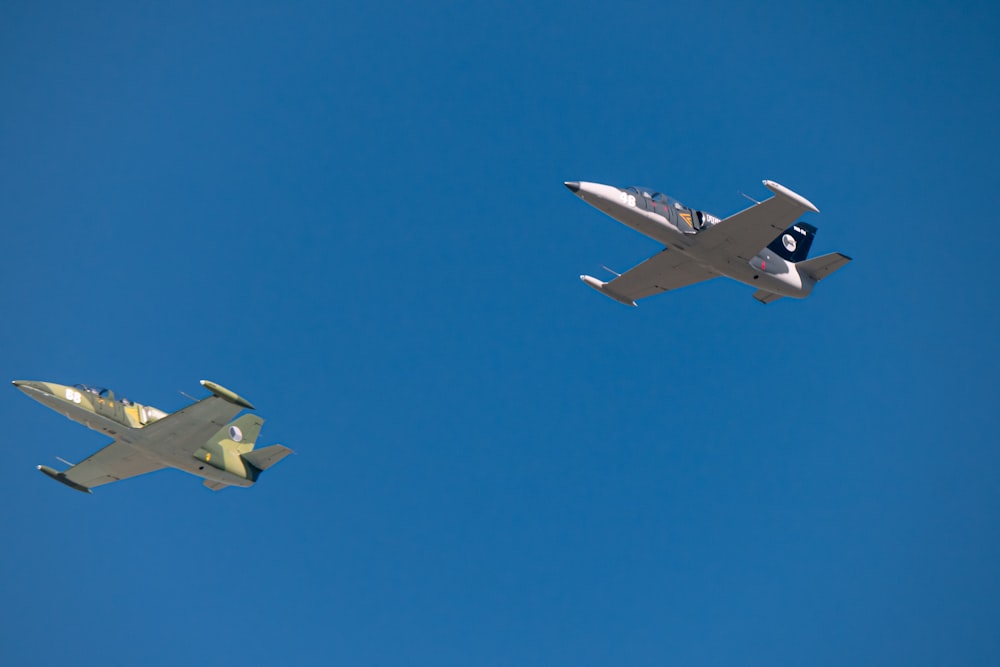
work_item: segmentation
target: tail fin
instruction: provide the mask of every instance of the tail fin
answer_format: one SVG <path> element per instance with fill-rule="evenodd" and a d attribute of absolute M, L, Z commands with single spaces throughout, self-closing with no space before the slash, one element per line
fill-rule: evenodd
<path fill-rule="evenodd" d="M 209 440 L 209 444 L 224 444 L 235 447 L 236 451 L 242 453 L 252 451 L 264 420 L 255 414 L 245 414 L 220 429 L 213 438 Z"/>
<path fill-rule="evenodd" d="M 787 229 L 769 245 L 768 249 L 774 252 L 787 261 L 794 263 L 801 262 L 807 258 L 817 229 L 808 223 L 798 222 Z"/>

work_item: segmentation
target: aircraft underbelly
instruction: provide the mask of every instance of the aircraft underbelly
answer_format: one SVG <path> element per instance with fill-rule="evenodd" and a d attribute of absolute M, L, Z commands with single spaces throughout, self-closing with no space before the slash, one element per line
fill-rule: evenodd
<path fill-rule="evenodd" d="M 207 479 L 230 485 L 249 487 L 254 483 L 245 478 L 215 467 L 199 460 L 194 457 L 192 448 L 181 442 L 176 442 L 166 446 L 161 442 L 152 441 L 142 442 L 141 437 L 141 430 L 134 430 L 131 435 L 140 437 L 130 442 L 131 446 L 167 466 Z"/>
<path fill-rule="evenodd" d="M 253 482 L 245 478 L 233 474 L 202 462 L 188 454 L 186 459 L 179 460 L 174 458 L 168 462 L 170 466 L 202 478 L 208 480 L 219 482 L 229 485 L 248 487 L 253 485 Z"/>
<path fill-rule="evenodd" d="M 786 274 L 772 274 L 755 269 L 745 258 L 722 255 L 716 250 L 701 249 L 694 241 L 698 235 L 688 235 L 678 231 L 657 214 L 639 209 L 624 208 L 612 202 L 594 204 L 623 224 L 689 257 L 695 262 L 710 271 L 715 272 L 753 287 L 793 298 L 803 298 L 811 292 L 812 284 L 802 278 L 794 268 Z"/>
<path fill-rule="evenodd" d="M 811 290 L 811 285 L 804 284 L 797 271 L 793 270 L 786 274 L 773 275 L 755 269 L 747 263 L 738 259 L 732 262 L 727 262 L 721 267 L 715 267 L 720 273 L 757 289 L 761 289 L 784 296 L 796 298 L 802 298 L 808 295 Z"/>

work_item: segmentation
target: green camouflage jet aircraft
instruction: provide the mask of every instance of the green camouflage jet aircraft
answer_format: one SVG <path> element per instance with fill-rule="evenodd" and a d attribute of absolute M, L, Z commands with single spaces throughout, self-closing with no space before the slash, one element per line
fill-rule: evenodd
<path fill-rule="evenodd" d="M 250 402 L 233 392 L 213 382 L 202 380 L 201 384 L 213 394 L 173 414 L 123 399 L 116 399 L 112 391 L 78 384 L 73 386 L 44 382 L 14 380 L 13 384 L 29 396 L 69 418 L 112 437 L 115 441 L 83 461 L 61 472 L 39 464 L 38 469 L 48 476 L 78 491 L 91 493 L 91 488 L 169 467 L 181 470 L 203 478 L 205 487 L 216 490 L 229 486 L 251 487 L 262 472 L 293 451 L 278 444 L 254 450 L 254 444 L 264 420 L 255 415 L 247 414 L 233 420 L 244 408 L 255 409 Z"/>

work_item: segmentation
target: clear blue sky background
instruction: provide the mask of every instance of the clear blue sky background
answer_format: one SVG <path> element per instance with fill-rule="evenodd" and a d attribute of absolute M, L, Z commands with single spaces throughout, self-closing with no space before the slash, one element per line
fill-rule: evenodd
<path fill-rule="evenodd" d="M 211 378 L 252 399 L 267 420 L 261 439 L 297 450 L 252 488 L 209 492 L 196 478 L 168 470 L 78 495 L 35 472 L 35 464 L 82 459 L 108 441 L 8 389 L 0 399 L 3 436 L 0 664 L 35 664 L 666 665 L 1000 664 L 1000 500 L 997 399 L 998 10 L 992 2 L 604 3 L 534 1 L 513 3 L 6 3 L 0 11 L 0 223 L 3 227 L 0 367 L 5 378 L 95 383 L 172 412 L 204 393 L 196 381 Z M 759 305 L 746 286 L 720 279 L 625 308 L 582 286 L 577 275 L 630 267 L 657 248 L 565 191 L 564 179 L 649 185 L 723 217 L 748 205 L 737 191 L 763 198 L 762 178 L 778 180 L 817 203 L 815 254 L 840 250 L 856 259 L 806 300 Z"/>

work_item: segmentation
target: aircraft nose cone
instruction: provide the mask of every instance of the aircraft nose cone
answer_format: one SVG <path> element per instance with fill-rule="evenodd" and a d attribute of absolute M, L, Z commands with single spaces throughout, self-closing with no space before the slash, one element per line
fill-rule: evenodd
<path fill-rule="evenodd" d="M 32 390 L 40 391 L 46 393 L 52 393 L 43 383 L 34 381 L 14 380 L 13 379 L 12 384 L 26 393 Z"/>
<path fill-rule="evenodd" d="M 571 192 L 576 193 L 580 190 L 580 182 L 570 182 L 568 181 L 563 183 Z"/>

